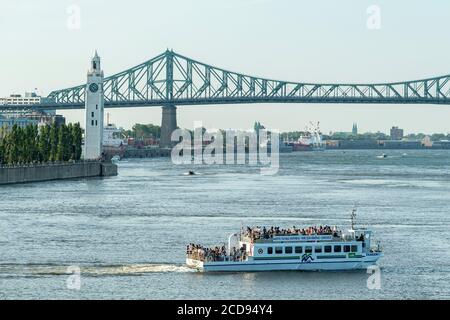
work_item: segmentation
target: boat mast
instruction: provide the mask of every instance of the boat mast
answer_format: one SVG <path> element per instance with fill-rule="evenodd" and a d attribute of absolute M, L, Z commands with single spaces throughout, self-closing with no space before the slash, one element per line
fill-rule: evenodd
<path fill-rule="evenodd" d="M 351 230 L 355 230 L 355 226 L 356 214 L 357 209 L 355 207 L 352 211 L 351 218 Z"/>

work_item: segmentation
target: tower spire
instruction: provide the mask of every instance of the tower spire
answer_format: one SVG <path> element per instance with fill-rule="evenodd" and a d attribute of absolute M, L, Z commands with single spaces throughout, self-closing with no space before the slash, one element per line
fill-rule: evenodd
<path fill-rule="evenodd" d="M 101 59 L 98 54 L 97 50 L 95 50 L 95 54 L 91 61 L 91 72 L 94 73 L 100 73 L 101 71 Z"/>

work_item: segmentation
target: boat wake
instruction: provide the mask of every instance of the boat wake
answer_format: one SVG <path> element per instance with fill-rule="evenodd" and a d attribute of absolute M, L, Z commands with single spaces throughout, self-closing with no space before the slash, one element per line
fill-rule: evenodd
<path fill-rule="evenodd" d="M 113 266 L 103 266 L 87 267 L 81 268 L 81 273 L 89 275 L 127 275 L 153 273 L 177 273 L 194 272 L 195 270 L 182 265 L 160 264 L 137 264 L 133 265 Z"/>
<path fill-rule="evenodd" d="M 197 271 L 184 265 L 166 264 L 141 264 L 119 265 L 78 265 L 74 264 L 70 266 L 44 265 L 0 265 L 0 277 L 5 276 L 23 276 L 27 277 L 61 275 L 69 275 L 79 271 L 82 276 L 117 276 L 138 275 L 142 275 L 150 273 L 180 273 L 195 272 Z"/>

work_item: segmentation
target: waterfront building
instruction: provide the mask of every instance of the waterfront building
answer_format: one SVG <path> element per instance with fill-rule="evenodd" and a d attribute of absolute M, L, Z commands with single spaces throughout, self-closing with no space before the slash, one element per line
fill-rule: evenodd
<path fill-rule="evenodd" d="M 423 148 L 422 141 L 418 140 L 386 140 L 388 141 L 383 141 L 382 144 L 385 149 L 419 149 Z"/>
<path fill-rule="evenodd" d="M 395 126 L 391 128 L 390 133 L 391 140 L 402 140 L 404 136 L 404 130 L 399 128 Z"/>
<path fill-rule="evenodd" d="M 32 105 L 42 103 L 40 102 L 44 99 L 35 93 L 30 92 L 26 92 L 24 97 L 20 94 L 12 94 L 8 97 L 6 97 L 0 98 L 0 105 Z"/>
<path fill-rule="evenodd" d="M 86 118 L 84 145 L 84 159 L 99 159 L 103 153 L 104 110 L 103 81 L 104 75 L 102 70 L 100 58 L 96 52 L 91 61 L 91 67 L 88 72 L 87 79 L 85 104 Z"/>
<path fill-rule="evenodd" d="M 0 128 L 1 128 L 7 131 L 11 130 L 11 128 L 15 125 L 22 128 L 26 127 L 29 125 L 36 125 L 40 122 L 36 121 L 38 120 L 21 117 L 4 117 L 0 115 Z"/>
<path fill-rule="evenodd" d="M 434 142 L 432 148 L 435 149 L 450 149 L 450 141 L 448 140 L 441 140 L 437 142 Z"/>
<path fill-rule="evenodd" d="M 26 106 L 38 104 L 45 102 L 47 98 L 42 97 L 37 94 L 38 93 L 32 92 L 26 92 L 23 96 L 20 94 L 12 94 L 8 97 L 0 97 L 0 105 Z M 52 115 L 53 115 L 57 114 L 55 110 L 45 110 L 45 113 Z"/>
<path fill-rule="evenodd" d="M 52 125 L 55 121 L 58 127 L 66 122 L 66 118 L 60 115 L 56 115 L 48 114 L 44 112 L 33 112 L 24 114 L 18 113 L 12 113 L 5 116 L 0 115 L 0 128 L 4 128 L 8 131 L 15 125 L 23 128 L 29 125 L 36 125 L 40 126 L 47 125 Z"/>
<path fill-rule="evenodd" d="M 340 140 L 339 143 L 339 148 L 342 149 L 377 149 L 381 147 L 381 143 L 377 140 L 371 139 L 361 139 L 359 140 Z"/>

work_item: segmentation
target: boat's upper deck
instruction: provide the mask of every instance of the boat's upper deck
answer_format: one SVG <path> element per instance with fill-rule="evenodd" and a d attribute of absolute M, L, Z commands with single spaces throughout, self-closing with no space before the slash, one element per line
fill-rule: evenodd
<path fill-rule="evenodd" d="M 295 227 L 287 229 L 282 229 L 278 227 L 272 227 L 268 228 L 264 227 L 247 228 L 241 230 L 240 238 L 242 242 L 259 243 L 284 242 L 309 242 L 352 241 L 358 240 L 363 241 L 364 237 L 363 231 L 359 234 L 354 233 L 345 235 L 340 230 L 335 227 L 325 226 L 314 226 L 306 228 L 297 228 Z"/>

